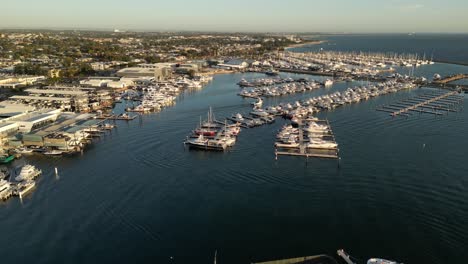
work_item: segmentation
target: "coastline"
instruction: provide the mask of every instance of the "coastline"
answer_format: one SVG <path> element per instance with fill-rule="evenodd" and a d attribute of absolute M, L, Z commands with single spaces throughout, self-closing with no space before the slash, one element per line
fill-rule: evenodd
<path fill-rule="evenodd" d="M 293 48 L 297 48 L 302 47 L 309 45 L 318 45 L 326 42 L 326 40 L 314 40 L 312 41 L 308 41 L 296 44 L 288 45 L 290 46 L 285 47 L 285 51 L 286 50 Z"/>

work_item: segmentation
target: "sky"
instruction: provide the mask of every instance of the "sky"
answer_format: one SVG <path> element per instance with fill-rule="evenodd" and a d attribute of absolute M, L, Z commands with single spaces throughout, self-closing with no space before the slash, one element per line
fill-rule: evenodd
<path fill-rule="evenodd" d="M 364 33 L 396 33 L 419 32 L 448 33 L 468 33 L 468 0 L 462 0 L 350 0 L 183 0 L 32 0 L 3 0 L 0 4 L 0 28 L 55 29 L 80 29 L 160 31 L 207 31 L 270 32 L 333 32 Z"/>

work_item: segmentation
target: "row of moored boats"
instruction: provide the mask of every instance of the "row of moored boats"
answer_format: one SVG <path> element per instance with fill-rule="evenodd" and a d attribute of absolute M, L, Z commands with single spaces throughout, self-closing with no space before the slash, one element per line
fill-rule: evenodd
<path fill-rule="evenodd" d="M 5 200 L 14 195 L 17 195 L 21 198 L 28 193 L 34 188 L 36 184 L 35 180 L 38 176 L 42 174 L 42 171 L 34 166 L 29 164 L 28 164 L 21 167 L 18 174 L 14 175 L 7 170 L 1 170 L 0 185 L 0 198 Z M 10 178 L 14 177 L 13 180 Z"/>

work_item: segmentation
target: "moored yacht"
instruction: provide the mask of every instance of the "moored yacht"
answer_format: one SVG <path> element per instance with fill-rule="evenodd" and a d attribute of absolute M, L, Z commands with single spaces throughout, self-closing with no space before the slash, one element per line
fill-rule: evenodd
<path fill-rule="evenodd" d="M 35 166 L 31 165 L 27 164 L 29 165 L 24 165 L 21 169 L 20 174 L 16 177 L 15 178 L 16 181 L 26 181 L 34 179 L 42 173 L 41 170 L 37 169 Z"/>

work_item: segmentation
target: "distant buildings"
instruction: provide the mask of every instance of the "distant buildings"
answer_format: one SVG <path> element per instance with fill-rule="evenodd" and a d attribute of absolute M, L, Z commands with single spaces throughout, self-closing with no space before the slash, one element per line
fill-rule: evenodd
<path fill-rule="evenodd" d="M 153 64 L 140 64 L 135 67 L 124 68 L 116 73 L 117 76 L 122 77 L 130 78 L 147 77 L 153 77 L 157 80 L 162 81 L 160 80 L 165 80 L 171 77 L 176 65 L 177 64 L 171 63 L 157 63 Z"/>
<path fill-rule="evenodd" d="M 230 69 L 235 69 L 239 70 L 246 69 L 249 65 L 249 63 L 245 61 L 237 59 L 233 59 L 235 60 L 230 60 L 228 61 L 217 65 L 218 67 Z"/>
<path fill-rule="evenodd" d="M 42 81 L 46 79 L 46 77 L 44 76 L 0 76 L 0 88 L 9 88 L 13 89 L 30 85 L 32 85 L 40 81 Z"/>

